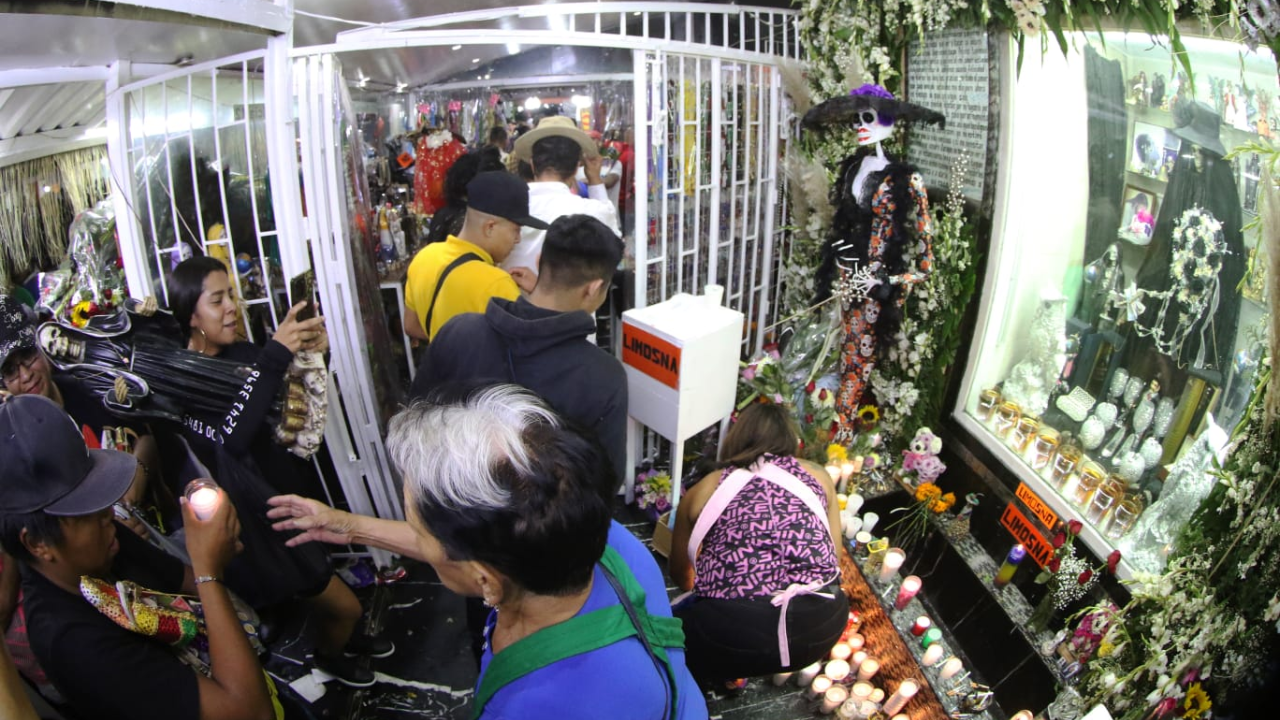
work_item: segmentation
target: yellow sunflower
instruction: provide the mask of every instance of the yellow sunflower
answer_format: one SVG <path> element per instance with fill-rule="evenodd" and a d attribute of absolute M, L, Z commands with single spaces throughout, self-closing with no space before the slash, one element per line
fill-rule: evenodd
<path fill-rule="evenodd" d="M 1203 689 L 1200 683 L 1195 682 L 1188 689 L 1183 703 L 1184 711 L 1182 717 L 1186 720 L 1198 720 L 1211 710 L 1212 704 L 1207 693 Z"/>
<path fill-rule="evenodd" d="M 828 462 L 834 464 L 843 462 L 847 460 L 848 456 L 846 448 L 838 444 L 832 444 L 827 447 L 827 454 Z"/>
<path fill-rule="evenodd" d="M 82 328 L 86 326 L 90 316 L 91 301 L 83 301 L 76 304 L 72 309 L 70 319 L 73 325 L 78 328 Z"/>
<path fill-rule="evenodd" d="M 865 405 L 859 408 L 857 415 L 860 421 L 866 424 L 874 424 L 879 422 L 880 418 L 880 413 L 877 407 L 873 405 Z"/>

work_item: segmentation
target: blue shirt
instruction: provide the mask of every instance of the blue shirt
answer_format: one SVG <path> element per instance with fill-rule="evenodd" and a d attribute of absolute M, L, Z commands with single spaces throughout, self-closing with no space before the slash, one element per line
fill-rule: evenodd
<path fill-rule="evenodd" d="M 638 639 L 632 637 L 596 650 L 564 659 L 520 678 L 496 692 L 486 705 L 482 720 L 519 719 L 526 720 L 593 720 L 604 717 L 614 720 L 662 720 L 667 698 L 666 683 Z M 648 549 L 616 521 L 611 523 L 607 541 L 622 557 L 646 593 L 646 609 L 652 616 L 672 616 L 663 575 Z M 678 683 L 678 710 L 676 717 L 680 720 L 705 720 L 708 716 L 705 700 L 686 666 L 684 650 L 669 650 L 668 654 Z M 592 589 L 579 616 L 620 602 L 597 563 L 594 573 Z M 482 660 L 477 690 L 493 656 L 487 645 Z"/>

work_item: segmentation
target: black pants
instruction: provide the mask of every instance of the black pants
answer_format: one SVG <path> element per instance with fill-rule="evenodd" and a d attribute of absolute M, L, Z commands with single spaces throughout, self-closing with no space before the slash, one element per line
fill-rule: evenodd
<path fill-rule="evenodd" d="M 772 605 L 770 598 L 727 600 L 695 597 L 673 608 L 674 615 L 683 621 L 686 640 L 686 663 L 694 678 L 704 686 L 730 679 L 757 676 L 799 669 L 823 658 L 837 641 L 846 626 L 849 604 L 837 582 L 820 591 L 836 595 L 833 600 L 809 594 L 791 599 L 787 615 L 787 628 L 791 663 L 783 667 L 779 652 L 778 629 L 779 608 Z"/>

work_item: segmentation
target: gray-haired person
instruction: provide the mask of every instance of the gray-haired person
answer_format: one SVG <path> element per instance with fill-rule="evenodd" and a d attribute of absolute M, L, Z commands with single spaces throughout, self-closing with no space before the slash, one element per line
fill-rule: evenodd
<path fill-rule="evenodd" d="M 663 577 L 647 548 L 611 519 L 607 497 L 614 485 L 610 463 L 597 443 L 564 426 L 556 414 L 529 392 L 509 384 L 480 389 L 460 400 L 417 403 L 392 418 L 386 447 L 405 480 L 404 497 L 407 521 L 382 520 L 334 510 L 314 500 L 289 495 L 270 499 L 277 529 L 302 531 L 290 543 L 315 541 L 372 545 L 431 563 L 445 586 L 464 596 L 480 597 L 492 607 L 476 695 L 479 718 L 707 718 L 706 704 L 685 665 L 682 630 L 670 613 Z"/>

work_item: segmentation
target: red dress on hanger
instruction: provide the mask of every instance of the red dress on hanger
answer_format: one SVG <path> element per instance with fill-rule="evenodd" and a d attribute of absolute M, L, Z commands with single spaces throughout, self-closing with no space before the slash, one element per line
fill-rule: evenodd
<path fill-rule="evenodd" d="M 419 214 L 433 215 L 445 204 L 444 193 L 444 183 L 446 173 L 456 160 L 467 152 L 465 145 L 457 141 L 448 130 L 424 134 L 419 140 L 416 147 L 416 161 L 414 179 L 414 201 Z"/>

